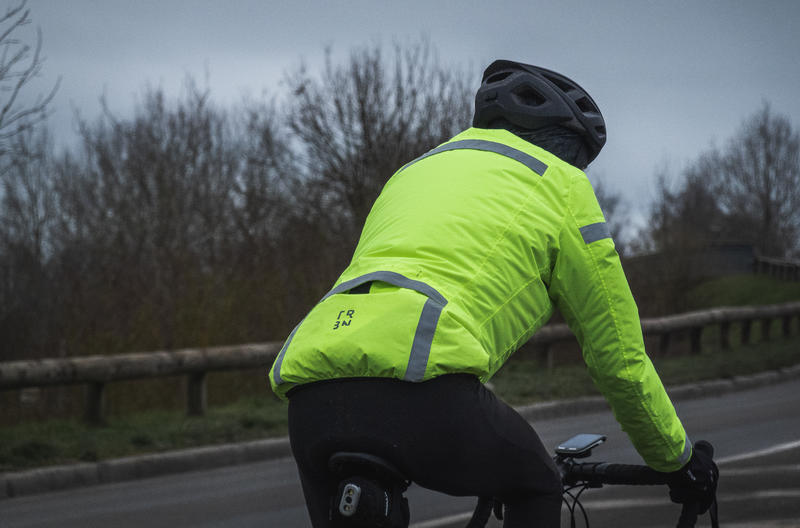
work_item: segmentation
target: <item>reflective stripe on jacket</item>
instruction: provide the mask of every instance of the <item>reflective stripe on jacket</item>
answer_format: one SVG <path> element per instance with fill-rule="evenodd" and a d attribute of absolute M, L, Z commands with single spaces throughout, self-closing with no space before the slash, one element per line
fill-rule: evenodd
<path fill-rule="evenodd" d="M 387 183 L 370 212 L 352 260 L 329 293 L 310 312 L 291 333 L 270 371 L 270 384 L 280 397 L 297 384 L 342 377 L 388 377 L 419 382 L 447 373 L 472 373 L 486 382 L 550 317 L 556 305 L 577 337 L 591 375 L 644 460 L 657 471 L 678 470 L 691 455 L 691 445 L 656 372 L 645 352 L 638 312 L 591 185 L 583 172 L 507 131 L 471 128 L 401 168 Z"/>

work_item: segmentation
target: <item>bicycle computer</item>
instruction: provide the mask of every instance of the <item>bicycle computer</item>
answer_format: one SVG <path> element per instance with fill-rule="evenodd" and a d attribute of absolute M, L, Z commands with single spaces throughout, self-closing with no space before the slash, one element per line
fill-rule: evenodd
<path fill-rule="evenodd" d="M 582 455 L 588 456 L 589 452 L 595 447 L 606 441 L 606 435 L 590 434 L 578 434 L 557 446 L 555 452 L 560 455 L 579 457 Z"/>

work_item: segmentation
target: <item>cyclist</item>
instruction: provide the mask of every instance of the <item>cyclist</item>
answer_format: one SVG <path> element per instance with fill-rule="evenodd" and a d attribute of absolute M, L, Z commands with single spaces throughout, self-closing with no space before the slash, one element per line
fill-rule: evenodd
<path fill-rule="evenodd" d="M 506 506 L 504 527 L 560 525 L 561 483 L 557 469 L 532 427 L 482 384 L 559 309 L 579 341 L 588 370 L 644 461 L 656 470 L 673 473 L 672 497 L 675 501 L 707 500 L 715 484 L 714 462 L 695 452 L 645 351 L 638 312 L 591 185 L 582 170 L 598 155 L 606 140 L 605 123 L 595 102 L 581 87 L 563 75 L 535 66 L 499 59 L 486 68 L 476 99 L 473 126 L 399 169 L 386 184 L 368 216 L 352 261 L 333 287 L 289 335 L 269 374 L 273 391 L 289 400 L 289 434 L 313 527 L 337 526 L 331 503 L 338 481 L 327 469 L 327 459 L 334 451 L 362 451 L 388 459 L 418 485 L 453 495 L 493 496 Z"/>

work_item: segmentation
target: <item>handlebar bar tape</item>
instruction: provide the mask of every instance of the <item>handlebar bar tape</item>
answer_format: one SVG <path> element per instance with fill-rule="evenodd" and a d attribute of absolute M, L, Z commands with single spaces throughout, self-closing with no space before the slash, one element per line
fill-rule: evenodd
<path fill-rule="evenodd" d="M 646 466 L 638 465 L 599 463 L 577 463 L 569 466 L 566 476 L 567 480 L 578 481 L 586 481 L 590 483 L 632 485 L 658 485 L 667 484 L 667 474 L 656 471 Z"/>

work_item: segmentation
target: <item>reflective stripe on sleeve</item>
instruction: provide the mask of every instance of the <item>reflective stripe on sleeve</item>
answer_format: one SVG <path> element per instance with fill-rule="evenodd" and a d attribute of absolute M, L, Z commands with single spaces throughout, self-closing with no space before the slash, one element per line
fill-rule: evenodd
<path fill-rule="evenodd" d="M 483 140 L 468 139 L 443 144 L 431 150 L 402 167 L 398 172 L 404 170 L 410 166 L 428 157 L 447 151 L 465 149 L 478 150 L 492 152 L 513 159 L 524 165 L 538 175 L 543 175 L 548 167 L 545 163 L 526 153 L 501 143 Z"/>
<path fill-rule="evenodd" d="M 688 461 L 691 457 L 692 451 L 692 444 L 687 434 L 685 441 L 684 449 L 681 455 L 678 460 L 682 468 Z"/>
<path fill-rule="evenodd" d="M 606 222 L 600 222 L 598 223 L 590 224 L 579 228 L 581 234 L 585 243 L 588 244 L 607 238 L 611 238 L 611 236 Z"/>

